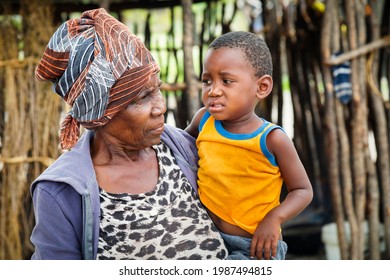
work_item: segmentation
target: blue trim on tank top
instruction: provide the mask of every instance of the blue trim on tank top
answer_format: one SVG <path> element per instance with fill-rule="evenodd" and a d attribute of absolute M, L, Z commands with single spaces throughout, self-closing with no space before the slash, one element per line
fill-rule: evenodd
<path fill-rule="evenodd" d="M 269 133 L 273 130 L 281 127 L 274 125 L 269 127 L 268 127 L 267 131 L 264 132 L 260 139 L 260 147 L 264 155 L 265 156 L 266 156 L 270 163 L 274 166 L 278 166 L 278 165 L 274 156 L 268 149 L 266 144 L 266 140 Z"/>
<path fill-rule="evenodd" d="M 236 140 L 246 140 L 251 139 L 255 137 L 263 131 L 265 127 L 269 124 L 269 122 L 263 119 L 261 119 L 265 122 L 261 125 L 262 126 L 253 132 L 244 134 L 240 134 L 232 133 L 223 128 L 222 122 L 218 120 L 215 120 L 215 127 L 218 133 L 224 137 L 229 139 Z"/>
<path fill-rule="evenodd" d="M 245 134 L 238 134 L 232 133 L 223 128 L 222 121 L 218 120 L 214 120 L 215 128 L 220 135 L 228 139 L 237 140 L 247 140 L 255 137 L 263 131 L 270 123 L 262 117 L 263 122 L 264 122 L 260 128 L 255 131 L 251 133 Z M 266 143 L 266 139 L 268 135 L 272 130 L 276 129 L 280 129 L 284 132 L 284 129 L 277 125 L 273 124 L 268 127 L 267 131 L 264 132 L 260 139 L 260 148 L 269 161 L 273 166 L 278 166 L 278 165 L 274 156 L 268 149 Z M 199 131 L 201 131 L 204 125 L 211 115 L 207 110 L 200 121 L 199 126 Z"/>

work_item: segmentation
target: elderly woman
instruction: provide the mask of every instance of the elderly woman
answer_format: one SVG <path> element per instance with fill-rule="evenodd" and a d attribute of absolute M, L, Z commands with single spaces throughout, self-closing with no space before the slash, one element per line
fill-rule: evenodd
<path fill-rule="evenodd" d="M 31 187 L 36 223 L 31 236 L 35 249 L 32 259 L 223 259 L 228 255 L 221 237 L 198 199 L 196 186 L 197 154 L 193 138 L 181 130 L 164 124 L 165 103 L 160 91 L 159 67 L 141 41 L 122 24 L 101 8 L 84 12 L 79 19 L 72 19 L 61 25 L 51 39 L 36 70 L 38 80 L 54 82 L 53 90 L 65 100 L 71 109 L 62 124 L 60 138 L 62 148 L 68 150 L 33 182 Z M 80 125 L 87 129 L 79 139 Z"/>

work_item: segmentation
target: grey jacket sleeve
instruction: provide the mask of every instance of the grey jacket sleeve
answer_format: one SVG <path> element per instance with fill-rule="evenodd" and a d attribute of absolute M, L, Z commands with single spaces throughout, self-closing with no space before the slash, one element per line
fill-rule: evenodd
<path fill-rule="evenodd" d="M 71 188 L 59 185 L 55 185 L 47 181 L 42 181 L 36 186 L 33 193 L 33 201 L 36 223 L 31 236 L 31 241 L 35 247 L 35 251 L 31 259 L 54 260 L 73 260 L 82 259 L 82 253 L 79 233 L 81 232 L 80 225 L 81 211 L 73 211 L 81 206 L 81 196 Z M 62 199 L 63 196 L 66 196 L 70 199 Z"/>
<path fill-rule="evenodd" d="M 169 125 L 165 125 L 164 133 L 162 135 L 162 141 L 168 145 L 171 149 L 180 167 L 194 189 L 197 191 L 197 181 L 198 159 L 197 149 L 195 143 L 196 139 L 183 130 Z"/>

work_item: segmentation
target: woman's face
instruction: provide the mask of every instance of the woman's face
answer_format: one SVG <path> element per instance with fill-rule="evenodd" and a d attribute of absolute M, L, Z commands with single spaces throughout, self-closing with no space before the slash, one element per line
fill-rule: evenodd
<path fill-rule="evenodd" d="M 162 83 L 158 74 L 152 76 L 148 82 L 144 86 L 137 98 L 130 103 L 127 108 L 118 113 L 114 117 L 105 127 L 105 131 L 109 133 L 117 139 L 121 145 L 134 149 L 143 149 L 159 143 L 161 140 L 161 135 L 164 129 L 164 114 L 166 111 L 165 101 L 160 91 L 160 88 Z"/>

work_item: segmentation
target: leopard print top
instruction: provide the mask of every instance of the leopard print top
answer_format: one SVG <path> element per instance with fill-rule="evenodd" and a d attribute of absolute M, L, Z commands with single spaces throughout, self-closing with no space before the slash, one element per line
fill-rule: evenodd
<path fill-rule="evenodd" d="M 160 174 L 155 190 L 147 193 L 134 195 L 130 194 L 118 194 L 108 193 L 103 190 L 100 191 L 101 209 L 101 217 L 97 259 L 120 259 L 124 260 L 135 259 L 147 259 L 156 260 L 173 259 L 177 260 L 188 259 L 196 260 L 201 259 L 226 259 L 227 251 L 222 238 L 200 202 L 198 197 L 177 164 L 169 148 L 165 144 L 161 143 L 153 147 L 156 151 L 159 164 Z"/>

